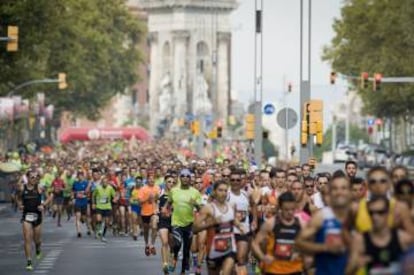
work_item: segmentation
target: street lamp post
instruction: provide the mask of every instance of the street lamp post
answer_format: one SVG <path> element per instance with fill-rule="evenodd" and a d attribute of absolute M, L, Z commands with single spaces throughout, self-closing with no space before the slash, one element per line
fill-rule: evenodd
<path fill-rule="evenodd" d="M 262 107 L 263 85 L 262 73 L 263 69 L 263 26 L 262 22 L 263 16 L 263 0 L 255 0 L 255 14 L 256 18 L 255 23 L 255 43 L 254 58 L 255 56 L 254 65 L 254 99 L 255 127 L 254 150 L 254 157 L 257 167 L 261 168 L 262 154 L 262 145 L 263 141 L 262 130 Z"/>

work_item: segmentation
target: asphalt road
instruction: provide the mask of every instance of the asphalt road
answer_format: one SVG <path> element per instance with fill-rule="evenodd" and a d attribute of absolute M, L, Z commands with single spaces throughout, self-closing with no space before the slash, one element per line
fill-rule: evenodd
<path fill-rule="evenodd" d="M 113 237 L 111 233 L 107 234 L 108 243 L 103 243 L 93 237 L 84 236 L 80 239 L 76 238 L 74 220 L 68 222 L 64 221 L 61 228 L 56 227 L 55 221 L 50 217 L 45 218 L 43 226 L 43 246 L 42 244 L 43 258 L 40 260 L 33 259 L 34 270 L 30 272 L 25 270 L 26 262 L 23 249 L 23 244 L 20 220 L 19 222 L 20 214 L 13 213 L 9 210 L 0 215 L 0 275 L 7 275 L 38 274 L 61 275 L 112 275 L 116 274 L 123 275 L 158 275 L 163 274 L 161 271 L 161 263 L 159 251 L 159 240 L 157 240 L 157 255 L 149 257 L 145 256 L 144 251 L 144 243 L 142 237 L 135 242 L 129 237 Z M 177 265 L 177 275 L 181 270 L 181 260 Z M 205 270 L 202 274 L 207 274 Z"/>

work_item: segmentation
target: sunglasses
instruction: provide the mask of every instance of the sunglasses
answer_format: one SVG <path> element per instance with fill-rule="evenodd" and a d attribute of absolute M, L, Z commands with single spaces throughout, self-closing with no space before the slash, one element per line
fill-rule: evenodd
<path fill-rule="evenodd" d="M 384 184 L 388 183 L 388 180 L 386 178 L 383 178 L 379 179 L 369 179 L 368 182 L 369 184 L 373 184 L 378 183 Z"/>
<path fill-rule="evenodd" d="M 201 184 L 203 182 L 199 181 L 194 182 L 197 184 Z"/>
<path fill-rule="evenodd" d="M 222 177 L 225 178 L 229 178 L 231 176 L 229 175 L 224 175 L 223 173 Z"/>
<path fill-rule="evenodd" d="M 328 183 L 328 181 L 319 181 L 318 183 L 321 185 L 329 184 Z"/>
<path fill-rule="evenodd" d="M 313 188 L 315 186 L 311 185 L 305 185 L 305 188 Z"/>
<path fill-rule="evenodd" d="M 184 178 L 191 178 L 191 175 L 182 175 L 179 177 Z"/>
<path fill-rule="evenodd" d="M 383 209 L 381 210 L 369 210 L 370 217 L 371 216 L 378 215 L 382 216 L 388 213 L 388 210 L 387 209 Z"/>
<path fill-rule="evenodd" d="M 231 178 L 231 181 L 236 182 L 241 182 L 242 180 L 243 179 L 239 179 Z"/>

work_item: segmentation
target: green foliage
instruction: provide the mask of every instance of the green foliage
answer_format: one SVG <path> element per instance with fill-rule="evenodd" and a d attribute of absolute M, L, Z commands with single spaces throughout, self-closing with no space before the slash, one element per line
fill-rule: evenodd
<path fill-rule="evenodd" d="M 355 125 L 350 124 L 350 143 L 357 145 L 360 139 L 366 143 L 370 142 L 369 141 L 369 136 L 366 130 L 362 129 Z M 315 154 L 316 158 L 321 159 L 323 152 L 327 151 L 331 151 L 332 147 L 332 125 L 327 128 L 324 134 L 324 140 L 323 145 L 315 148 Z M 345 122 L 338 122 L 336 130 L 336 140 L 337 144 L 345 142 Z"/>
<path fill-rule="evenodd" d="M 336 34 L 329 46 L 324 49 L 323 59 L 331 63 L 334 70 L 346 75 L 360 76 L 361 72 L 369 72 L 371 77 L 377 72 L 382 73 L 385 77 L 400 76 L 414 76 L 414 1 L 408 0 L 391 1 L 387 0 L 346 0 L 341 11 L 341 18 L 334 21 L 333 28 Z M 414 90 L 412 85 L 402 84 L 392 84 L 382 83 L 380 92 L 373 92 L 371 88 L 359 91 L 365 106 L 365 112 L 380 117 L 400 116 L 409 113 L 414 114 L 413 106 L 414 102 Z M 354 81 L 355 86 L 359 88 L 359 81 Z"/>
<path fill-rule="evenodd" d="M 28 87 L 18 93 L 28 97 L 32 96 L 37 92 L 41 91 L 45 92 L 49 101 L 55 105 L 57 111 L 68 110 L 79 116 L 86 116 L 93 119 L 99 118 L 99 109 L 107 104 L 110 98 L 118 92 L 124 92 L 125 88 L 138 81 L 137 68 L 142 59 L 137 46 L 144 33 L 144 29 L 137 19 L 129 12 L 125 4 L 125 0 L 56 0 L 52 3 L 48 0 L 4 0 L 0 2 L 1 35 L 5 37 L 7 25 L 19 25 L 19 52 L 10 53 L 0 49 L 0 95 L 4 95 L 14 87 L 23 82 L 35 79 L 56 78 L 59 72 L 67 72 L 68 89 L 59 91 L 57 85 L 45 84 Z"/>

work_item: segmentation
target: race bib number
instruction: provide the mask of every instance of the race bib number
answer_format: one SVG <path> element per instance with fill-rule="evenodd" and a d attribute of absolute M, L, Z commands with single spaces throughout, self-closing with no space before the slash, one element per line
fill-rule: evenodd
<path fill-rule="evenodd" d="M 232 235 L 231 233 L 229 234 L 220 234 L 215 236 L 213 241 L 214 251 L 221 253 L 226 254 L 232 251 Z"/>
<path fill-rule="evenodd" d="M 238 211 L 236 212 L 237 218 L 238 218 L 240 222 L 245 222 L 247 217 L 247 212 L 245 211 Z"/>
<path fill-rule="evenodd" d="M 82 199 L 86 197 L 84 191 L 79 191 L 78 193 L 77 191 L 76 198 L 81 199 Z"/>
<path fill-rule="evenodd" d="M 343 241 L 341 233 L 339 230 L 330 230 L 332 231 L 327 231 L 325 237 L 325 243 L 331 245 L 339 245 L 343 244 Z"/>
<path fill-rule="evenodd" d="M 33 222 L 37 221 L 38 218 L 38 214 L 36 213 L 27 213 L 25 216 L 25 221 L 29 222 Z"/>
<path fill-rule="evenodd" d="M 274 251 L 275 258 L 276 257 L 280 259 L 290 260 L 292 256 L 293 252 L 293 245 L 291 244 L 286 244 L 276 243 Z"/>
<path fill-rule="evenodd" d="M 102 197 L 101 199 L 100 197 L 99 203 L 104 204 L 108 203 L 108 201 L 109 201 L 107 197 Z"/>

